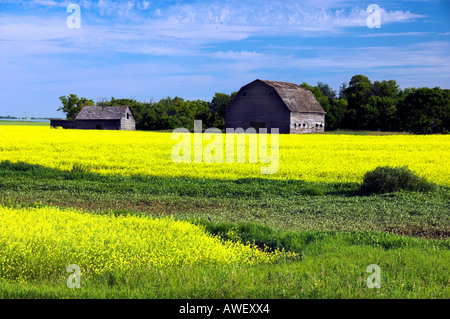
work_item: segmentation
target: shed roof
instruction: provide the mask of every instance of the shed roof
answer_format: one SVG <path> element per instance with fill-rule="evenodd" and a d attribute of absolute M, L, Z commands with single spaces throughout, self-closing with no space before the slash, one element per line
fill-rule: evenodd
<path fill-rule="evenodd" d="M 117 120 L 121 119 L 124 114 L 129 108 L 129 106 L 84 106 L 75 119 L 80 120 Z M 132 114 L 131 108 L 130 111 Z"/>
<path fill-rule="evenodd" d="M 304 89 L 298 85 L 293 83 L 284 82 L 278 81 L 274 81 L 262 80 L 258 79 L 255 81 L 260 81 L 273 88 L 277 93 L 291 112 L 305 112 L 326 113 L 320 104 L 315 98 L 313 94 L 308 90 Z"/>

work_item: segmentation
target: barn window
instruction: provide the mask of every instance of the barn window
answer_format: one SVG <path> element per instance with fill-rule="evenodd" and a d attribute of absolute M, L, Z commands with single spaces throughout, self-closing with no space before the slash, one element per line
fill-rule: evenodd
<path fill-rule="evenodd" d="M 319 124 L 316 124 L 316 128 L 320 127 L 319 126 Z"/>
<path fill-rule="evenodd" d="M 241 95 L 246 96 L 247 96 L 247 93 L 246 92 L 242 92 L 244 93 Z"/>
<path fill-rule="evenodd" d="M 323 124 L 321 122 L 320 127 L 323 127 Z"/>
<path fill-rule="evenodd" d="M 303 127 L 306 127 L 306 123 L 303 123 Z"/>
<path fill-rule="evenodd" d="M 129 119 L 129 113 L 127 113 L 127 119 Z"/>

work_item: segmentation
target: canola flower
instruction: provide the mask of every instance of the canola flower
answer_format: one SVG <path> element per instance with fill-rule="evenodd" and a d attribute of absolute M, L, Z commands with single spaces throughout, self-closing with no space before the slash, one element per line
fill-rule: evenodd
<path fill-rule="evenodd" d="M 211 163 L 175 163 L 171 156 L 172 149 L 178 142 L 171 140 L 171 133 L 144 132 L 69 130 L 52 129 L 47 127 L 17 126 L 2 126 L 0 130 L 0 160 L 19 161 L 64 170 L 80 169 L 102 174 L 131 175 L 151 175 L 155 176 L 228 179 L 251 178 L 290 179 L 324 182 L 361 182 L 365 173 L 379 166 L 407 166 L 420 175 L 440 185 L 450 185 L 450 169 L 445 159 L 450 158 L 450 137 L 446 135 L 431 135 L 427 136 L 409 135 L 368 136 L 323 134 L 311 135 L 279 135 L 279 169 L 275 175 L 261 175 L 260 168 L 266 164 L 258 163 Z M 210 143 L 203 141 L 203 148 Z"/>
<path fill-rule="evenodd" d="M 0 206 L 0 278 L 26 282 L 35 279 L 52 277 L 65 274 L 66 267 L 72 264 L 78 265 L 85 276 L 100 275 L 109 271 L 122 270 L 174 267 L 183 267 L 189 265 L 215 265 L 244 264 L 249 265 L 274 262 L 290 253 L 278 251 L 269 253 L 261 251 L 252 245 L 229 241 L 224 241 L 207 233 L 202 227 L 183 221 L 176 221 L 171 218 L 154 219 L 144 216 L 130 216 L 96 215 L 74 210 L 61 209 L 50 207 L 14 208 Z"/>

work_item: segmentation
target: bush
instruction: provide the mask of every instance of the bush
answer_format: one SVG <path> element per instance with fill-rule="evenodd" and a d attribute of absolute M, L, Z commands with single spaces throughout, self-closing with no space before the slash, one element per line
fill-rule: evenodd
<path fill-rule="evenodd" d="M 382 167 L 378 167 L 374 170 L 368 172 L 364 175 L 363 182 L 361 186 L 361 191 L 364 193 L 375 193 L 377 194 L 393 192 L 402 190 L 417 191 L 421 191 L 425 192 L 434 190 L 436 188 L 436 184 L 428 181 L 424 178 L 419 176 L 414 172 L 405 166 L 401 167 L 395 167 L 386 166 Z"/>

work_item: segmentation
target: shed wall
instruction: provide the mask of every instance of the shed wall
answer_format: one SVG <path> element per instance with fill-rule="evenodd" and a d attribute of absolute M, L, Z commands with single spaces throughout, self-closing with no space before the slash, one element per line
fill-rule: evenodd
<path fill-rule="evenodd" d="M 133 115 L 129 109 L 127 109 L 127 110 L 122 117 L 120 121 L 121 129 L 124 130 L 132 130 L 132 131 L 136 129 L 136 121 Z M 128 117 L 127 119 L 127 115 L 128 113 Z"/>
<path fill-rule="evenodd" d="M 50 126 L 54 128 L 59 127 L 66 129 L 75 129 L 76 127 L 76 120 L 65 120 L 51 119 L 50 122 Z"/>
<path fill-rule="evenodd" d="M 92 129 L 111 130 L 120 130 L 120 126 L 121 122 L 120 120 L 77 120 L 76 123 L 76 128 L 79 129 Z"/>

